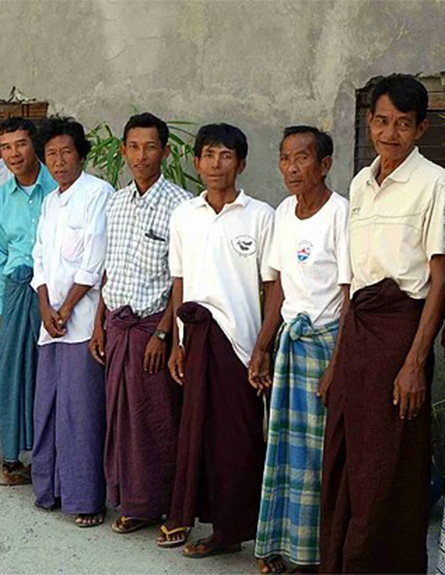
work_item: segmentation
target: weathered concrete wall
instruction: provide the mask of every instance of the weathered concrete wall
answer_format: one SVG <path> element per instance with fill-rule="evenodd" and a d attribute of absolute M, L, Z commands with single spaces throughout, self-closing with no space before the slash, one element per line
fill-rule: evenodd
<path fill-rule="evenodd" d="M 29 95 L 50 101 L 52 110 L 72 114 L 91 127 L 99 121 L 107 121 L 120 132 L 124 122 L 134 110 L 150 110 L 167 119 L 188 119 L 200 123 L 218 120 L 237 124 L 248 133 L 251 146 L 250 162 L 242 184 L 253 194 L 277 204 L 284 194 L 277 169 L 277 146 L 282 128 L 290 123 L 313 123 L 331 131 L 336 143 L 335 163 L 330 182 L 339 192 L 346 193 L 352 170 L 355 100 L 355 89 L 364 85 L 371 77 L 396 71 L 433 73 L 444 69 L 445 59 L 444 24 L 445 0 L 0 0 L 0 97 L 5 97 L 13 84 Z"/>

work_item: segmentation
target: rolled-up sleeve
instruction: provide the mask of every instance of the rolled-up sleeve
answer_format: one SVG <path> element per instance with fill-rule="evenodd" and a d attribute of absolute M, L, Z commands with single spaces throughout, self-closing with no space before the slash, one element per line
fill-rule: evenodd
<path fill-rule="evenodd" d="M 181 213 L 181 209 L 179 206 L 173 213 L 171 217 L 170 224 L 169 258 L 169 263 L 170 273 L 173 278 L 183 278 L 182 253 L 182 244 L 180 228 Z"/>
<path fill-rule="evenodd" d="M 74 277 L 74 283 L 82 285 L 86 285 L 100 288 L 103 273 L 106 253 L 106 209 L 107 203 L 113 188 L 107 184 L 92 193 L 86 211 L 86 217 L 83 247 L 84 247 L 82 259 L 79 267 Z"/>

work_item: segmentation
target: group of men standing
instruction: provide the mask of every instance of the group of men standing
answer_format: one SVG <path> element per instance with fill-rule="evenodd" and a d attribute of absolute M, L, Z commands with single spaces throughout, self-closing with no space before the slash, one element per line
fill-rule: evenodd
<path fill-rule="evenodd" d="M 443 321 L 445 306 L 445 170 L 423 158 L 415 144 L 427 128 L 428 95 L 423 85 L 411 76 L 391 75 L 374 88 L 368 120 L 377 159 L 353 179 L 349 201 L 327 187 L 326 178 L 332 165 L 333 143 L 329 135 L 311 126 L 286 127 L 279 149 L 279 167 L 289 195 L 276 210 L 238 189 L 237 178 L 245 169 L 249 143 L 242 131 L 226 123 L 201 126 L 194 145 L 195 168 L 206 188 L 197 198 L 162 177 L 161 165 L 169 153 L 167 124 L 149 113 L 132 116 L 124 128 L 122 151 L 133 177 L 130 185 L 116 192 L 107 183 L 82 171 L 90 147 L 81 124 L 69 118 L 50 117 L 38 133 L 30 121 L 15 117 L 0 124 L 0 146 L 6 166 L 14 176 L 0 187 L 0 266 L 1 280 L 0 431 L 3 453 L 3 484 L 18 485 L 31 482 L 31 468 L 20 462 L 20 451 L 32 449 L 32 480 L 37 506 L 74 515 L 78 527 L 94 527 L 105 521 L 105 493 L 121 512 L 111 529 L 124 535 L 153 524 L 161 524 L 157 545 L 166 548 L 184 546 L 196 519 L 214 526 L 210 536 L 185 546 L 182 555 L 195 559 L 240 551 L 242 541 L 256 539 L 255 552 L 261 573 L 304 572 L 425 573 L 430 461 L 430 389 L 433 364 L 432 345 Z M 45 166 L 36 155 L 36 136 L 44 152 Z"/>

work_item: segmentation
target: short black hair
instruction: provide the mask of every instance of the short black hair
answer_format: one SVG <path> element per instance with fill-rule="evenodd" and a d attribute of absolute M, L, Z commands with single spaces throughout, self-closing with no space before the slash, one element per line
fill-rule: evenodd
<path fill-rule="evenodd" d="M 314 126 L 302 125 L 288 126 L 284 130 L 282 139 L 280 143 L 280 152 L 285 139 L 293 135 L 304 134 L 313 134 L 315 141 L 315 145 L 318 161 L 321 162 L 326 157 L 330 157 L 333 155 L 334 149 L 332 137 L 327 133 L 320 130 Z"/>
<path fill-rule="evenodd" d="M 43 151 L 48 142 L 55 137 L 66 135 L 71 137 L 81 160 L 85 160 L 91 148 L 91 144 L 86 137 L 83 126 L 72 117 L 65 117 L 54 115 L 43 121 L 39 133 L 39 138 Z"/>
<path fill-rule="evenodd" d="M 162 147 L 165 148 L 168 142 L 169 136 L 170 135 L 168 125 L 162 120 L 149 112 L 144 113 L 131 116 L 124 127 L 123 140 L 124 144 L 125 144 L 130 130 L 134 128 L 156 128 Z"/>
<path fill-rule="evenodd" d="M 381 78 L 375 86 L 372 92 L 370 107 L 371 114 L 374 115 L 376 110 L 377 102 L 381 96 L 388 95 L 393 105 L 400 111 L 404 113 L 415 112 L 417 125 L 426 119 L 428 107 L 428 92 L 424 85 L 412 75 L 395 73 L 388 76 Z"/>
<path fill-rule="evenodd" d="M 239 161 L 243 160 L 247 157 L 248 151 L 248 145 L 246 135 L 237 127 L 224 123 L 203 125 L 197 133 L 194 146 L 194 156 L 200 158 L 204 146 L 215 145 L 222 145 L 230 149 L 234 150 Z"/>
<path fill-rule="evenodd" d="M 22 130 L 27 132 L 36 150 L 38 142 L 37 139 L 37 129 L 34 123 L 30 120 L 26 118 L 20 117 L 11 117 L 4 120 L 0 123 L 0 135 L 6 133 L 12 133 L 17 131 Z"/>

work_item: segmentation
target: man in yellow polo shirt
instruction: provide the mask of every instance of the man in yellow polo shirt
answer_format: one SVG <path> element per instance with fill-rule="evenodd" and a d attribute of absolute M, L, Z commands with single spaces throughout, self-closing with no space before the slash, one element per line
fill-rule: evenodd
<path fill-rule="evenodd" d="M 374 89 L 368 119 L 371 138 L 378 156 L 371 166 L 362 170 L 353 180 L 350 191 L 352 284 L 351 291 L 352 301 L 342 329 L 334 375 L 327 394 L 328 415 L 325 441 L 321 519 L 321 573 L 424 573 L 427 568 L 426 540 L 429 504 L 430 458 L 430 390 L 433 367 L 432 345 L 443 321 L 445 296 L 445 170 L 424 158 L 415 145 L 427 128 L 428 94 L 423 85 L 412 76 L 394 74 L 381 80 Z"/>

